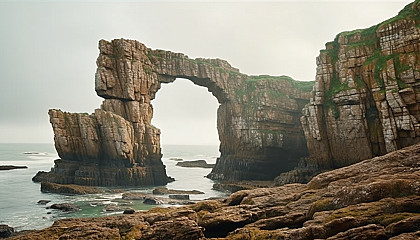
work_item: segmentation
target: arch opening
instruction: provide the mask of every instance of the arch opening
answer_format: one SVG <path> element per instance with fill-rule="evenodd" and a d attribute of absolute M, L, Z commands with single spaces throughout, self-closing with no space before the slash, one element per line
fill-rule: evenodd
<path fill-rule="evenodd" d="M 220 143 L 217 128 L 217 110 L 220 105 L 216 97 L 211 94 L 206 87 L 200 86 L 190 80 L 181 78 L 177 78 L 172 83 L 162 83 L 161 87 L 152 101 L 153 111 L 152 125 L 155 126 L 161 130 L 160 140 L 163 157 L 162 161 L 166 168 L 167 175 L 175 178 L 175 181 L 167 184 L 166 187 L 170 189 L 191 190 L 198 190 L 204 192 L 204 194 L 194 195 L 189 195 L 192 200 L 201 200 L 206 198 L 220 196 L 221 192 L 213 190 L 213 180 L 204 177 L 210 173 L 213 168 L 189 168 L 177 166 L 176 163 L 199 160 L 204 160 L 209 164 L 216 164 L 216 159 L 220 156 L 219 147 Z"/>
<path fill-rule="evenodd" d="M 161 135 L 161 145 L 220 145 L 217 129 L 217 109 L 219 105 L 218 101 L 211 93 L 207 91 L 207 88 L 198 86 L 189 80 L 180 78 L 177 78 L 174 82 L 161 85 L 161 89 L 158 91 L 154 100 L 152 100 L 153 112 L 152 124 L 162 130 Z"/>

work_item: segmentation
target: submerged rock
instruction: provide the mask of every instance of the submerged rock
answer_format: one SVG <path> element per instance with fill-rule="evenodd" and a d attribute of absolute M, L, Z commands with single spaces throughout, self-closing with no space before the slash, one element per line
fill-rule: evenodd
<path fill-rule="evenodd" d="M 158 187 L 153 190 L 152 193 L 156 195 L 173 194 L 204 194 L 204 192 L 196 190 L 181 190 L 169 189 L 165 187 Z"/>
<path fill-rule="evenodd" d="M 24 169 L 29 167 L 26 166 L 22 166 L 6 165 L 0 165 L 0 170 L 7 170 L 20 169 Z"/>
<path fill-rule="evenodd" d="M 39 200 L 37 203 L 37 204 L 44 205 L 48 204 L 48 203 L 52 201 L 50 200 Z"/>
<path fill-rule="evenodd" d="M 109 204 L 105 206 L 102 210 L 104 212 L 122 212 L 129 211 L 127 212 L 133 211 L 134 213 L 134 209 L 133 209 L 130 207 L 118 205 L 113 204 Z"/>

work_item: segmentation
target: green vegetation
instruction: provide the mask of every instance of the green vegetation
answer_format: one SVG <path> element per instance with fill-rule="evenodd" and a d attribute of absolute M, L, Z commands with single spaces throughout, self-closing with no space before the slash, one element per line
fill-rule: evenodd
<path fill-rule="evenodd" d="M 258 82 L 261 81 L 285 81 L 291 84 L 291 86 L 300 90 L 304 92 L 311 92 L 314 84 L 314 81 L 298 81 L 288 76 L 284 75 L 280 76 L 258 75 L 260 76 L 249 76 L 246 80 L 247 82 L 252 83 Z"/>
<path fill-rule="evenodd" d="M 153 71 L 151 67 L 147 65 L 143 65 L 143 68 L 145 72 L 149 75 L 152 74 Z"/>
<path fill-rule="evenodd" d="M 327 110 L 331 108 L 334 117 L 339 118 L 339 113 L 338 108 L 332 100 L 335 94 L 339 93 L 339 92 L 351 89 L 348 85 L 348 81 L 340 82 L 336 68 L 339 60 L 339 52 L 340 46 L 338 40 L 341 36 L 347 39 L 345 50 L 348 51 L 358 47 L 364 47 L 364 49 L 373 51 L 372 55 L 364 62 L 365 66 L 370 64 L 374 64 L 374 77 L 381 91 L 385 91 L 385 84 L 381 75 L 382 71 L 386 66 L 386 62 L 392 58 L 394 62 L 395 71 L 397 78 L 396 80 L 400 89 L 408 87 L 409 86 L 399 79 L 399 74 L 411 68 L 411 66 L 400 64 L 399 58 L 399 54 L 383 55 L 379 46 L 379 39 L 376 33 L 379 28 L 391 23 L 404 19 L 410 18 L 415 20 L 418 27 L 420 24 L 420 11 L 412 9 L 413 4 L 419 4 L 420 0 L 416 0 L 415 2 L 407 5 L 404 9 L 400 11 L 398 15 L 381 23 L 365 29 L 359 29 L 340 33 L 335 37 L 334 41 L 326 43 L 326 49 L 321 51 L 320 53 L 329 57 L 333 68 L 332 78 L 330 84 L 329 89 L 325 91 L 325 106 Z M 367 88 L 367 85 L 360 76 L 356 76 L 354 80 L 356 84 L 357 89 Z"/>

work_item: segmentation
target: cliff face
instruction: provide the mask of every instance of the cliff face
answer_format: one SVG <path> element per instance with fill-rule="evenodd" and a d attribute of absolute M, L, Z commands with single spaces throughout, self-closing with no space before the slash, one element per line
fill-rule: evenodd
<path fill-rule="evenodd" d="M 50 118 L 54 131 L 56 148 L 61 158 L 50 173 L 42 173 L 35 177 L 34 181 L 51 181 L 61 183 L 75 183 L 85 185 L 138 185 L 163 184 L 168 181 L 161 159 L 160 138 L 160 131 L 151 124 L 153 112 L 151 102 L 162 83 L 171 83 L 177 78 L 186 78 L 198 85 L 206 87 L 217 99 L 220 104 L 217 123 L 219 134 L 221 156 L 212 172 L 209 176 L 214 179 L 225 180 L 272 179 L 280 173 L 291 169 L 296 165 L 299 158 L 307 155 L 306 143 L 300 124 L 301 110 L 308 101 L 314 82 L 298 82 L 288 77 L 246 76 L 221 59 L 190 59 L 183 54 L 160 50 L 153 50 L 136 41 L 120 39 L 109 42 L 101 40 L 99 44 L 100 55 L 97 60 L 97 68 L 95 87 L 97 94 L 105 99 L 100 109 L 95 110 L 95 114 L 64 113 L 58 110 L 50 110 Z"/>
<path fill-rule="evenodd" d="M 334 41 L 326 44 L 326 49 L 322 50 L 317 60 L 317 70 L 314 94 L 309 103 L 303 110 L 302 124 L 311 157 L 309 163 L 325 169 L 345 166 L 369 158 L 387 153 L 415 143 L 420 141 L 420 82 L 420 28 L 420 5 L 417 1 L 406 7 L 395 17 L 382 23 L 367 29 L 345 32 L 338 34 Z"/>

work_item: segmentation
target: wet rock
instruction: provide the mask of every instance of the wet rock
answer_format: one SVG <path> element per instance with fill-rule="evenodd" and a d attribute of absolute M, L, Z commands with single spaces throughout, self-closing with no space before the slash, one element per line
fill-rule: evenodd
<path fill-rule="evenodd" d="M 76 185 L 72 184 L 59 184 L 47 182 L 42 182 L 41 185 L 41 192 L 49 192 L 63 194 L 74 194 L 78 195 L 91 194 L 95 194 L 102 193 L 102 191 L 94 187 Z"/>
<path fill-rule="evenodd" d="M 0 224 L 0 238 L 7 238 L 11 236 L 14 232 L 14 228 L 4 224 Z"/>
<path fill-rule="evenodd" d="M 190 200 L 190 199 L 189 195 L 185 194 L 173 194 L 169 195 L 170 200 L 171 199 L 182 200 Z"/>
<path fill-rule="evenodd" d="M 67 203 L 63 203 L 59 204 L 53 204 L 50 206 L 46 208 L 49 209 L 53 209 L 60 210 L 66 212 L 74 212 L 80 210 L 75 204 Z"/>
<path fill-rule="evenodd" d="M 156 188 L 153 190 L 153 194 L 157 195 L 172 194 L 204 194 L 204 192 L 196 190 L 182 190 L 168 189 L 164 187 L 158 187 L 160 188 Z"/>
<path fill-rule="evenodd" d="M 242 190 L 246 190 L 258 188 L 270 187 L 274 186 L 272 181 L 239 181 L 237 182 L 227 182 L 217 183 L 213 184 L 213 189 L 216 190 L 225 192 L 229 192 L 233 193 Z"/>
<path fill-rule="evenodd" d="M 143 202 L 144 204 L 153 205 L 159 205 L 163 203 L 162 201 L 156 198 L 152 198 L 149 197 L 145 198 Z"/>
<path fill-rule="evenodd" d="M 37 203 L 37 204 L 44 205 L 48 204 L 48 203 L 52 201 L 50 200 L 39 200 Z"/>
<path fill-rule="evenodd" d="M 216 165 L 214 164 L 209 164 L 204 160 L 197 160 L 193 161 L 187 161 L 179 162 L 175 165 L 178 166 L 182 167 L 199 168 L 212 168 Z"/>
<path fill-rule="evenodd" d="M 125 212 L 126 210 L 129 211 L 133 211 L 134 213 L 134 209 L 130 208 L 131 207 L 124 206 L 113 204 L 109 204 L 105 206 L 102 210 L 104 212 Z"/>
<path fill-rule="evenodd" d="M 122 199 L 131 200 L 144 200 L 148 195 L 143 193 L 135 192 L 127 192 L 122 194 Z"/>
<path fill-rule="evenodd" d="M 135 212 L 135 210 L 133 209 L 125 209 L 123 212 L 123 214 L 134 214 Z"/>

